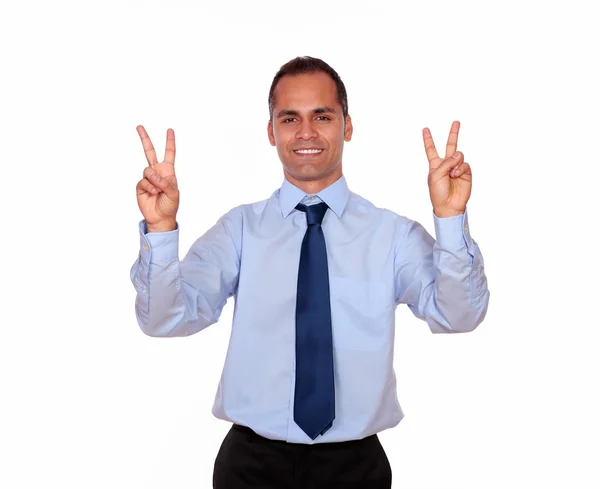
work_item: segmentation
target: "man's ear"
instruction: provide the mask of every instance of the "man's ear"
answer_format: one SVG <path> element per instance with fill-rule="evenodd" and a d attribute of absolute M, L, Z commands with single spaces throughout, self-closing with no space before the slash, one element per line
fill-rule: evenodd
<path fill-rule="evenodd" d="M 274 135 L 273 130 L 273 126 L 271 120 L 269 120 L 267 129 L 268 131 L 268 135 L 270 143 L 272 146 L 276 146 L 275 138 Z"/>
<path fill-rule="evenodd" d="M 350 141 L 352 137 L 353 131 L 352 121 L 350 115 L 347 115 L 345 121 L 344 135 L 344 139 L 347 143 L 348 142 Z"/>

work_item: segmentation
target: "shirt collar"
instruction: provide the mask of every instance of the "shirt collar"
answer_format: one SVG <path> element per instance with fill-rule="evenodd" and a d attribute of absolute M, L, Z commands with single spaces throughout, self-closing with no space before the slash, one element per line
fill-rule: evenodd
<path fill-rule="evenodd" d="M 332 184 L 316 194 L 339 218 L 341 215 L 350 196 L 350 192 L 343 174 L 339 179 Z M 285 179 L 279 191 L 279 202 L 283 217 L 285 218 L 295 209 L 296 205 L 302 201 L 308 194 Z"/>

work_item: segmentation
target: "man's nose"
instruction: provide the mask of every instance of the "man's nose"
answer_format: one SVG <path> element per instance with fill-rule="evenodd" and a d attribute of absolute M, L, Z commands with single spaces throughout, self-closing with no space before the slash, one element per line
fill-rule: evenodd
<path fill-rule="evenodd" d="M 310 120 L 306 120 L 302 122 L 296 135 L 297 139 L 307 139 L 305 140 L 316 138 L 318 134 Z"/>

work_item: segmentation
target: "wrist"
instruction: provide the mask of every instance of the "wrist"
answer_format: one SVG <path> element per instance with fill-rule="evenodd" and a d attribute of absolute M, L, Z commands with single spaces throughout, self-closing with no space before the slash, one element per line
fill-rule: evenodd
<path fill-rule="evenodd" d="M 464 209 L 462 210 L 442 208 L 435 208 L 434 206 L 433 210 L 435 215 L 439 218 L 445 218 L 457 216 L 461 215 L 465 213 Z"/>
<path fill-rule="evenodd" d="M 173 231 L 177 228 L 177 224 L 175 219 L 170 219 L 168 220 L 162 221 L 155 223 L 151 224 L 147 223 L 146 224 L 147 233 L 156 232 L 168 232 Z"/>

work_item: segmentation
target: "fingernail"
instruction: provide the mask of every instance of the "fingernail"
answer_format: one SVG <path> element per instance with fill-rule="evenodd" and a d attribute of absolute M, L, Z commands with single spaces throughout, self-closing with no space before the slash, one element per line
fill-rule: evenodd
<path fill-rule="evenodd" d="M 456 152 L 453 154 L 453 158 L 458 159 L 460 157 L 460 153 Z"/>

